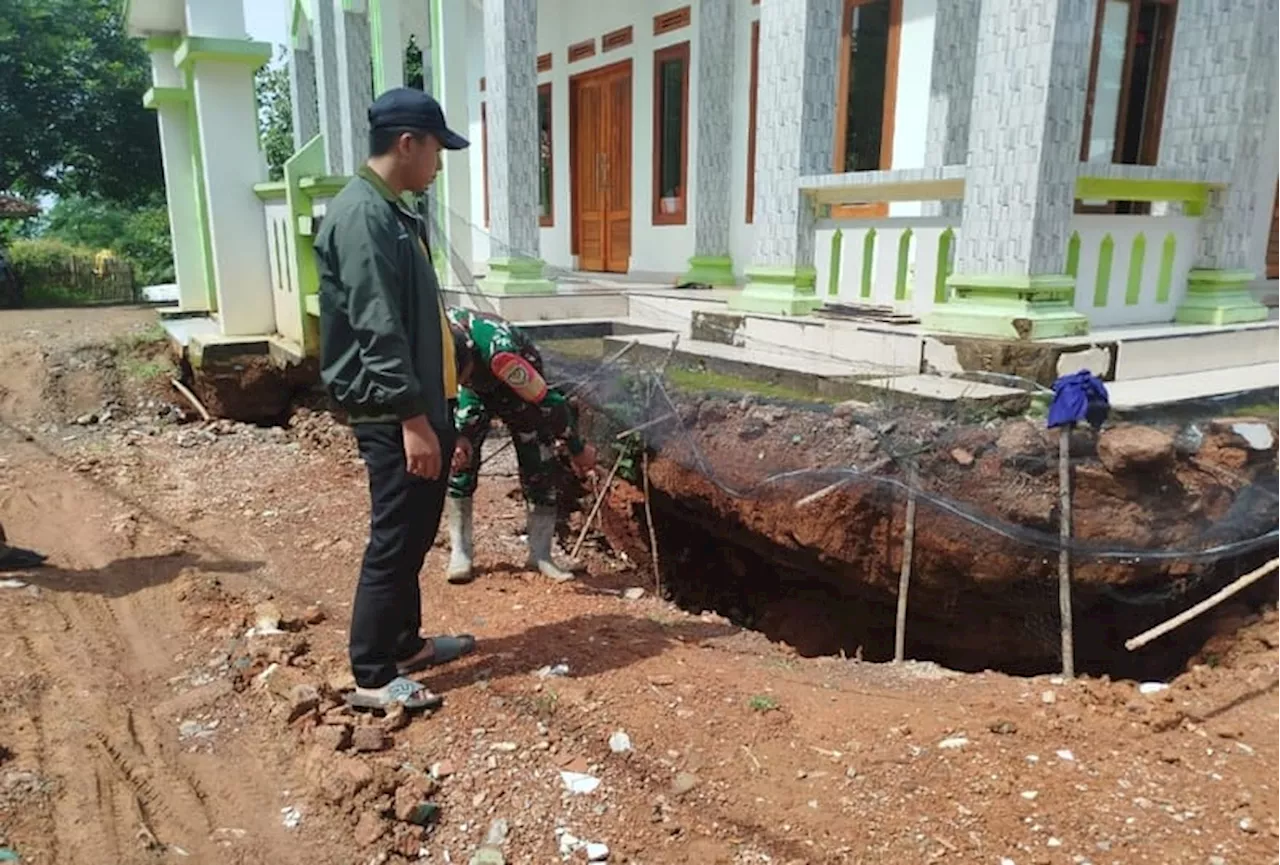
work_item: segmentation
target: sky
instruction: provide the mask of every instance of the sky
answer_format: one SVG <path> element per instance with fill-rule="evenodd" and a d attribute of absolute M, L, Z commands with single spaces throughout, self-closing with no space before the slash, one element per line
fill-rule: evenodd
<path fill-rule="evenodd" d="M 288 0 L 243 0 L 246 28 L 250 37 L 256 41 L 269 42 L 274 46 L 287 45 L 289 34 L 289 11 L 292 5 Z"/>

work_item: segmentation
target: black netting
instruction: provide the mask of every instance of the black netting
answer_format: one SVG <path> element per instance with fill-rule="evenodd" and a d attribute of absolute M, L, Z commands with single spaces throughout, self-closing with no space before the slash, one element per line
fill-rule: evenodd
<path fill-rule="evenodd" d="M 851 364 L 849 376 L 806 377 L 803 367 L 830 368 L 831 355 L 805 346 L 738 337 L 734 347 L 765 358 L 756 364 L 689 350 L 689 318 L 662 314 L 661 297 L 618 275 L 586 275 L 548 268 L 546 276 L 568 291 L 627 292 L 629 307 L 654 328 L 647 333 L 628 332 L 624 322 L 529 323 L 553 382 L 576 396 L 587 436 L 599 447 L 602 479 L 616 465 L 617 482 L 640 488 L 646 461 L 653 482 L 649 509 L 630 512 L 639 525 L 652 516 L 662 562 L 663 591 L 686 608 L 713 610 L 787 641 L 808 654 L 845 652 L 879 660 L 891 655 L 909 497 L 915 508 L 906 653 L 963 668 L 1052 669 L 1060 662 L 1059 561 L 1059 431 L 1046 429 L 1047 389 L 1031 380 L 991 374 L 986 381 L 1023 391 L 1026 398 L 996 402 L 975 399 L 931 400 L 873 385 L 902 373 L 891 365 Z M 1110 453 L 1088 426 L 1073 430 L 1069 443 L 1074 518 L 1069 550 L 1078 667 L 1148 675 L 1186 658 L 1158 649 L 1138 657 L 1123 654 L 1122 640 L 1216 590 L 1251 565 L 1275 555 L 1278 537 L 1275 447 L 1246 443 L 1224 418 L 1234 413 L 1275 415 L 1275 406 L 1242 406 L 1237 399 L 1116 418 L 1173 439 L 1173 450 L 1154 455 Z M 450 250 L 452 277 L 466 290 L 466 305 L 496 313 L 460 257 Z M 576 527 L 594 502 L 596 490 L 581 490 Z M 491 237 L 492 256 L 531 256 L 531 250 L 507 250 Z M 640 547 L 623 552 L 646 559 L 647 531 L 639 531 Z M 502 455 L 506 446 L 496 437 L 485 461 Z M 768 358 L 787 358 L 790 370 L 770 369 Z M 477 229 L 455 214 L 456 229 Z M 436 220 L 437 249 L 445 246 Z"/>

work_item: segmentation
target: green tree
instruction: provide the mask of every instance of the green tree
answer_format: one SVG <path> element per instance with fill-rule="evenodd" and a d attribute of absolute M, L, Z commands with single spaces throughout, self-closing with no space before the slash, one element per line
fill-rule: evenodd
<path fill-rule="evenodd" d="M 282 180 L 285 161 L 292 156 L 294 151 L 292 121 L 292 108 L 287 54 L 282 47 L 273 62 L 259 69 L 254 82 L 258 104 L 258 121 L 262 145 L 269 170 L 269 179 L 273 181 Z"/>
<path fill-rule="evenodd" d="M 150 63 L 140 42 L 125 33 L 118 0 L 0 0 L 0 189 L 13 189 L 30 196 L 44 192 L 91 195 L 127 204 L 144 204 L 164 187 L 155 116 L 141 105 L 141 98 L 150 83 Z"/>

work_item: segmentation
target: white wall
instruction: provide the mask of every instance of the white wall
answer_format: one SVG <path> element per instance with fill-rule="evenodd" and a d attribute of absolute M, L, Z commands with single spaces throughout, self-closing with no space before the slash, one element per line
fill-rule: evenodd
<path fill-rule="evenodd" d="M 898 80 L 894 116 L 894 132 L 891 161 L 892 169 L 921 168 L 925 166 L 926 141 L 936 12 L 936 0 L 904 0 L 898 62 Z M 889 209 L 889 216 L 918 216 L 923 212 L 921 202 L 892 202 Z"/>
<path fill-rule="evenodd" d="M 552 69 L 539 75 L 538 84 L 552 83 L 554 225 L 540 229 L 541 257 L 553 268 L 571 269 L 577 264 L 570 252 L 571 194 L 569 152 L 569 77 L 626 60 L 632 60 L 632 236 L 631 279 L 672 278 L 686 270 L 694 248 L 694 226 L 698 205 L 692 174 L 697 163 L 698 67 L 698 0 L 692 0 L 692 25 L 655 37 L 652 17 L 684 5 L 678 0 L 538 0 L 538 54 L 552 53 Z M 687 223 L 682 226 L 652 226 L 652 171 L 653 53 L 658 49 L 689 40 L 691 50 L 688 169 L 690 192 Z M 896 100 L 893 168 L 923 167 L 936 0 L 904 0 Z M 735 9 L 735 66 L 732 135 L 731 231 L 730 250 L 738 277 L 752 260 L 753 227 L 745 223 L 751 26 L 759 17 L 759 7 L 742 0 Z M 474 257 L 480 270 L 489 253 L 489 234 L 483 224 L 484 188 L 479 79 L 484 76 L 483 24 L 479 13 L 469 19 L 466 49 L 468 66 L 469 136 L 475 148 L 470 161 Z M 599 37 L 628 25 L 633 27 L 633 44 L 603 53 Z M 589 38 L 596 39 L 596 55 L 570 64 L 567 60 L 567 46 Z M 894 203 L 891 215 L 910 215 L 920 212 L 918 203 Z"/>

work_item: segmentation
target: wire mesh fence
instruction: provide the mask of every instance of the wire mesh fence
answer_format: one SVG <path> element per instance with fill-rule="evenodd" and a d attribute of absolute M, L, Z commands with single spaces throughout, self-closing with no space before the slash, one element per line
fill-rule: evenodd
<path fill-rule="evenodd" d="M 601 473 L 616 468 L 614 485 L 652 486 L 630 515 L 653 526 L 663 565 L 659 577 L 668 596 L 689 608 L 711 609 L 782 638 L 809 654 L 846 652 L 881 661 L 894 657 L 903 588 L 909 588 L 903 653 L 973 670 L 996 665 L 1017 671 L 1121 669 L 1123 640 L 1225 584 L 1278 546 L 1274 406 L 1219 403 L 1113 419 L 1099 431 L 1080 424 L 1063 441 L 1044 419 L 1051 392 L 1041 384 L 1012 376 L 995 377 L 1026 397 L 1002 402 L 968 397 L 962 384 L 953 400 L 925 399 L 884 386 L 905 372 L 893 361 L 848 363 L 848 375 L 806 375 L 805 366 L 828 371 L 837 363 L 826 350 L 736 334 L 733 348 L 788 361 L 782 372 L 763 363 L 734 367 L 691 347 L 689 318 L 665 312 L 661 299 L 613 274 L 601 278 L 549 267 L 545 276 L 565 289 L 628 292 L 628 305 L 657 335 L 529 325 L 546 363 L 548 379 L 578 400 L 586 434 L 601 447 Z M 449 248 L 449 267 L 473 308 L 496 311 L 457 252 Z M 1063 537 L 1062 466 L 1066 467 L 1072 514 Z M 490 237 L 494 255 L 537 257 L 532 250 L 507 250 Z M 643 531 L 633 557 L 657 553 Z M 1074 610 L 1074 634 L 1064 641 L 1064 611 Z M 437 249 L 447 248 L 438 218 L 431 223 Z M 1146 668 L 1161 669 L 1158 647 Z M 479 228 L 451 213 L 466 231 Z M 1073 597 L 1064 601 L 1062 574 Z"/>

